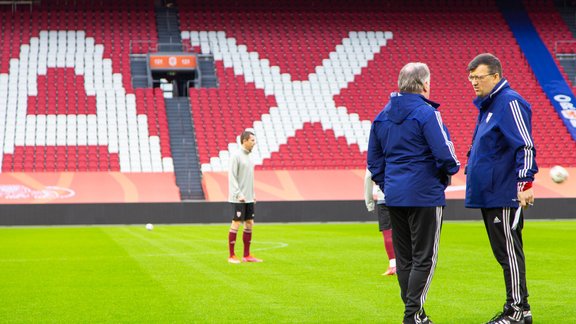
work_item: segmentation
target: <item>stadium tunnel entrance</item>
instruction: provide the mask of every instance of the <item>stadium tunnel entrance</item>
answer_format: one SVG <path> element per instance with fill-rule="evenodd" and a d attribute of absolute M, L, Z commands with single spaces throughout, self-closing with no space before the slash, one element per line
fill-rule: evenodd
<path fill-rule="evenodd" d="M 188 88 L 195 87 L 198 85 L 198 74 L 196 70 L 191 70 L 189 71 L 152 71 L 153 87 L 156 88 L 161 88 L 165 98 L 181 97 L 188 96 Z"/>

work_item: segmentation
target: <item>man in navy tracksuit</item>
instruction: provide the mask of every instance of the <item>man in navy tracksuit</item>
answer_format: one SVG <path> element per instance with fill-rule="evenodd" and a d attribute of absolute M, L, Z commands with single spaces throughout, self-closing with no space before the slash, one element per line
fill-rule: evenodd
<path fill-rule="evenodd" d="M 437 108 L 439 104 L 430 101 L 430 71 L 425 63 L 409 63 L 400 70 L 398 83 L 400 92 L 391 94 L 390 101 L 374 120 L 370 133 L 367 163 L 373 180 L 384 191 L 391 218 L 394 248 L 396 255 L 397 274 L 405 309 L 403 323 L 431 323 L 424 311 L 423 307 L 437 261 L 440 234 L 445 196 L 444 191 L 449 182 L 449 177 L 457 172 L 460 167 L 454 148 Z"/>
<path fill-rule="evenodd" d="M 473 103 L 480 109 L 467 164 L 466 208 L 480 208 L 494 256 L 500 264 L 504 273 L 507 297 L 503 312 L 496 315 L 489 323 L 505 324 L 514 323 L 532 323 L 532 316 L 527 298 L 526 273 L 522 236 L 523 220 L 522 208 L 532 204 L 534 200 L 532 182 L 538 170 L 535 159 L 536 153 L 531 133 L 531 107 L 518 93 L 511 89 L 506 79 L 502 79 L 502 69 L 500 61 L 491 54 L 480 54 L 468 64 L 469 78 L 477 96 Z"/>

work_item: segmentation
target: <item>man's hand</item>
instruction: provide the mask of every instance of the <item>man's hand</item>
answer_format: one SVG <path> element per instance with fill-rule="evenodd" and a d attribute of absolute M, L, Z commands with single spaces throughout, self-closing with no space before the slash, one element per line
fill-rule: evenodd
<path fill-rule="evenodd" d="M 531 188 L 524 191 L 518 192 L 517 197 L 521 207 L 526 207 L 529 205 L 533 205 L 534 201 L 534 193 L 532 188 Z"/>

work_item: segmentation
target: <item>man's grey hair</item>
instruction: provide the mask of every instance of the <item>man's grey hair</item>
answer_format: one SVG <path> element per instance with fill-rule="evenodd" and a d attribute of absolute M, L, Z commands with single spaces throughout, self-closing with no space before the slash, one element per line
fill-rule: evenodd
<path fill-rule="evenodd" d="M 425 63 L 417 62 L 412 62 L 407 64 L 401 69 L 398 80 L 399 91 L 402 92 L 419 94 L 423 92 L 424 88 L 424 83 L 430 81 L 430 71 L 428 67 Z"/>

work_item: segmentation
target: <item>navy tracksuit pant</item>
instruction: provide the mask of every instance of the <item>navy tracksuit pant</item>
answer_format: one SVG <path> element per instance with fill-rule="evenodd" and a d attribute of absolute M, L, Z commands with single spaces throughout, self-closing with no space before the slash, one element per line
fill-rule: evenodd
<path fill-rule="evenodd" d="M 392 226 L 393 242 L 396 258 L 398 279 L 401 290 L 401 297 L 405 305 L 404 323 L 420 323 L 420 320 L 426 317 L 423 307 L 432 279 L 437 261 L 439 240 L 441 231 L 443 207 L 389 207 Z"/>

